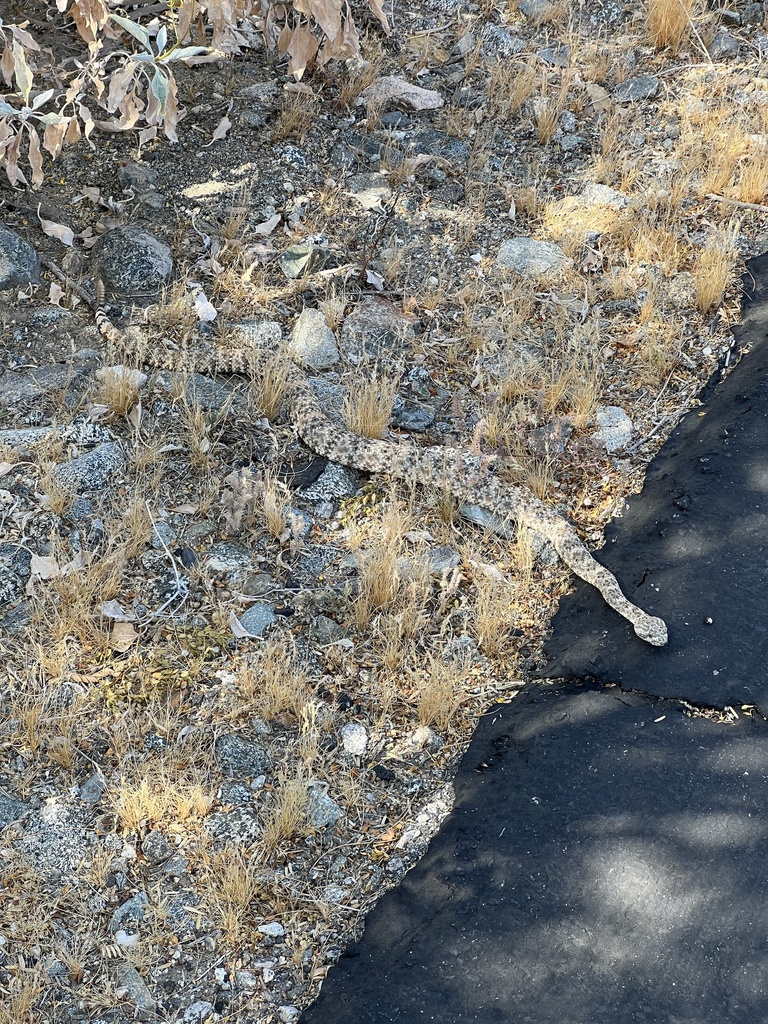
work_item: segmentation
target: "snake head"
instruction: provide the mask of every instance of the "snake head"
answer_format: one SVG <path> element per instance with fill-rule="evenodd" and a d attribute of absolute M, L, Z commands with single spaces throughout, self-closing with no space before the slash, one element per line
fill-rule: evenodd
<path fill-rule="evenodd" d="M 666 645 L 668 641 L 668 631 L 665 623 L 661 618 L 645 615 L 642 621 L 634 623 L 634 629 L 637 636 L 654 646 L 660 647 Z"/>

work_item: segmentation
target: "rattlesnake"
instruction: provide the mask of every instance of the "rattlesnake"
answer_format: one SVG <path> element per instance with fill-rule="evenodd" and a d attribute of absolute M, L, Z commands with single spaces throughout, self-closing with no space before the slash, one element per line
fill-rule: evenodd
<path fill-rule="evenodd" d="M 484 458 L 464 449 L 436 446 L 417 446 L 361 437 L 341 427 L 326 417 L 305 373 L 293 363 L 289 363 L 283 405 L 299 435 L 311 450 L 331 461 L 369 473 L 388 475 L 408 483 L 441 489 L 505 518 L 513 519 L 548 539 L 560 557 L 577 576 L 597 588 L 609 606 L 631 623 L 638 637 L 655 646 L 664 646 L 668 640 L 665 622 L 634 605 L 624 596 L 614 575 L 594 559 L 573 528 L 561 515 L 538 499 L 526 488 L 504 482 L 492 473 Z M 168 369 L 179 368 L 180 353 L 140 350 L 133 336 L 116 328 L 103 305 L 103 288 L 97 287 L 95 318 L 98 329 L 110 345 L 124 355 L 138 357 L 147 365 Z M 194 357 L 194 370 L 203 373 L 234 373 L 252 375 L 258 356 L 257 349 L 242 348 L 225 350 L 215 348 Z"/>

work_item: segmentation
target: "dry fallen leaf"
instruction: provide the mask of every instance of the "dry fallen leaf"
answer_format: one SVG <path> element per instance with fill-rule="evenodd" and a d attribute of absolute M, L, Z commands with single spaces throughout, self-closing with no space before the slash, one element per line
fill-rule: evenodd
<path fill-rule="evenodd" d="M 126 652 L 135 642 L 138 639 L 139 635 L 130 622 L 120 621 L 116 621 L 112 630 L 111 637 L 111 644 L 112 648 L 122 653 Z"/>
<path fill-rule="evenodd" d="M 62 242 L 62 244 L 69 246 L 73 245 L 75 235 L 73 229 L 67 225 L 47 220 L 40 216 L 40 208 L 38 205 L 38 217 L 44 234 L 50 237 L 56 238 Z"/>

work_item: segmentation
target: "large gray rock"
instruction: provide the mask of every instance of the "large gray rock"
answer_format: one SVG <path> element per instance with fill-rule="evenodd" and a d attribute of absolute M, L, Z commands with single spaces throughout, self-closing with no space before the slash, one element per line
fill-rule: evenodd
<path fill-rule="evenodd" d="M 92 250 L 92 258 L 98 266 L 100 275 L 108 290 L 124 295 L 153 295 L 169 281 L 173 272 L 173 261 L 170 247 L 141 227 L 130 225 L 125 227 L 116 228 L 99 238 Z"/>
<path fill-rule="evenodd" d="M 31 283 L 37 283 L 40 279 L 40 259 L 32 246 L 19 236 L 4 226 L 0 225 L 0 291 L 16 287 L 24 287 Z"/>

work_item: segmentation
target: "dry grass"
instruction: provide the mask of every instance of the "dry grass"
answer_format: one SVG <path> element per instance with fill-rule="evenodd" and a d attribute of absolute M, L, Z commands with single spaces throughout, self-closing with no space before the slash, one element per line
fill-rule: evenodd
<path fill-rule="evenodd" d="M 307 674 L 299 662 L 295 651 L 280 642 L 271 642 L 264 645 L 257 659 L 250 663 L 241 663 L 236 674 L 236 686 L 247 707 L 268 723 L 287 710 L 299 720 L 309 697 Z"/>
<path fill-rule="evenodd" d="M 169 821 L 182 821 L 192 818 L 205 818 L 213 804 L 213 795 L 194 777 L 197 773 L 188 769 L 180 769 L 171 753 L 142 765 L 140 769 L 126 771 L 110 789 L 109 796 L 110 802 L 124 829 L 129 832 L 135 832 L 148 827 L 161 827 Z"/>
<path fill-rule="evenodd" d="M 270 420 L 276 419 L 281 406 L 288 382 L 290 371 L 290 362 L 278 352 L 264 357 L 258 363 L 250 383 L 250 394 L 255 405 L 260 414 L 265 416 Z"/>
<path fill-rule="evenodd" d="M 198 885 L 203 903 L 215 926 L 221 928 L 229 942 L 241 943 L 248 930 L 253 914 L 252 905 L 260 894 L 261 884 L 251 862 L 247 859 L 244 850 L 235 846 L 229 846 L 212 854 L 199 874 Z"/>
<path fill-rule="evenodd" d="M 698 252 L 692 272 L 696 292 L 698 308 L 705 314 L 721 305 L 726 289 L 734 279 L 737 259 L 737 250 L 731 236 L 726 234 L 714 237 Z"/>
<path fill-rule="evenodd" d="M 677 53 L 681 45 L 688 35 L 691 27 L 694 7 L 694 0 L 648 0 L 646 20 L 649 33 L 654 46 L 660 49 L 667 48 L 673 53 Z"/>
<path fill-rule="evenodd" d="M 275 143 L 290 138 L 303 141 L 317 114 L 317 101 L 313 98 L 306 95 L 286 92 L 282 94 L 278 115 L 273 128 L 271 142 Z"/>
<path fill-rule="evenodd" d="M 308 792 L 306 779 L 299 777 L 281 781 L 273 792 L 273 802 L 264 815 L 261 843 L 268 857 L 274 857 L 284 850 L 287 843 L 301 833 L 306 826 L 306 808 Z"/>
<path fill-rule="evenodd" d="M 400 381 L 399 376 L 389 375 L 376 367 L 370 376 L 360 376 L 351 386 L 344 404 L 344 419 L 349 429 L 360 436 L 379 439 L 389 422 Z"/>
<path fill-rule="evenodd" d="M 420 723 L 425 726 L 435 726 L 440 733 L 446 733 L 452 724 L 465 699 L 463 676 L 465 671 L 464 666 L 460 663 L 435 659 L 431 656 L 427 669 L 419 673 L 417 684 L 418 696 L 417 709 Z"/>

